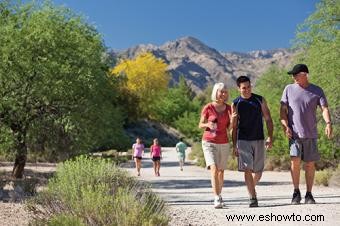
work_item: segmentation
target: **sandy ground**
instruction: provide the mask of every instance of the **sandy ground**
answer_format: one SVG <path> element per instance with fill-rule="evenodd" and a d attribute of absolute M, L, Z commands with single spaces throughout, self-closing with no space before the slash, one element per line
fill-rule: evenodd
<path fill-rule="evenodd" d="M 224 209 L 214 209 L 212 203 L 213 197 L 211 189 L 210 176 L 210 171 L 193 165 L 189 163 L 185 166 L 184 171 L 180 171 L 177 160 L 176 151 L 172 148 L 164 148 L 163 153 L 163 159 L 161 164 L 160 177 L 156 177 L 153 172 L 152 163 L 147 154 L 143 160 L 143 168 L 139 179 L 150 182 L 154 191 L 158 193 L 168 204 L 170 214 L 172 218 L 170 225 L 193 225 L 271 225 L 275 224 L 282 225 L 290 225 L 294 224 L 303 225 L 340 225 L 340 189 L 321 186 L 314 186 L 313 193 L 317 204 L 313 205 L 302 204 L 294 206 L 290 204 L 293 189 L 289 172 L 264 172 L 261 180 L 257 188 L 259 204 L 259 208 L 248 208 L 248 194 L 243 179 L 243 173 L 232 171 L 226 171 L 224 187 L 222 194 L 225 204 Z M 136 174 L 132 161 L 124 166 L 134 175 Z M 300 188 L 303 196 L 305 192 L 305 186 L 303 183 Z M 254 216 L 254 221 L 249 218 Z M 241 217 L 245 217 L 242 221 Z"/>
<path fill-rule="evenodd" d="M 31 215 L 25 210 L 23 203 L 12 203 L 0 201 L 0 226 L 17 226 L 28 225 L 31 219 Z M 25 175 L 30 177 L 33 173 L 42 177 L 55 171 L 56 165 L 47 163 L 40 163 L 34 164 L 28 163 L 25 168 Z M 5 171 L 7 175 L 12 171 L 13 167 L 13 163 L 8 163 L 0 162 L 0 172 L 2 176 Z"/>

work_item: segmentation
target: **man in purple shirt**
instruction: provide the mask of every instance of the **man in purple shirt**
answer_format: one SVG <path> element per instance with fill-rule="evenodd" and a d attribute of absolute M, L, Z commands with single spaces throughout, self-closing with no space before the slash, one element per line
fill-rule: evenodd
<path fill-rule="evenodd" d="M 301 200 L 301 194 L 299 189 L 300 167 L 301 160 L 305 161 L 305 171 L 307 191 L 305 197 L 305 204 L 314 204 L 315 201 L 311 192 L 314 180 L 315 170 L 315 161 L 319 161 L 320 157 L 317 147 L 317 125 L 316 112 L 317 106 L 321 106 L 322 115 L 326 123 L 325 133 L 329 139 L 332 135 L 332 125 L 330 115 L 326 98 L 322 89 L 314 84 L 309 83 L 308 78 L 309 71 L 306 65 L 302 64 L 298 64 L 293 67 L 293 69 L 287 73 L 291 75 L 295 83 L 286 86 L 282 95 L 280 113 L 281 123 L 283 126 L 285 135 L 289 138 L 289 144 L 291 160 L 291 174 L 294 187 L 294 191 L 292 200 L 292 204 L 299 204 Z"/>

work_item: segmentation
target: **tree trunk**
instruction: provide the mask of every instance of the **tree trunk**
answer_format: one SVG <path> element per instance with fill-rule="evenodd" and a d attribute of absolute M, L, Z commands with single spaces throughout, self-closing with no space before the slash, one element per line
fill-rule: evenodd
<path fill-rule="evenodd" d="M 12 177 L 17 178 L 23 178 L 24 173 L 24 169 L 27 157 L 26 154 L 18 154 L 15 159 L 12 175 Z"/>
<path fill-rule="evenodd" d="M 21 131 L 22 132 L 18 132 L 16 138 L 17 143 L 16 148 L 16 153 L 14 165 L 12 173 L 12 177 L 17 178 L 23 178 L 24 172 L 24 168 L 26 163 L 27 157 L 27 148 L 25 140 L 26 133 Z"/>

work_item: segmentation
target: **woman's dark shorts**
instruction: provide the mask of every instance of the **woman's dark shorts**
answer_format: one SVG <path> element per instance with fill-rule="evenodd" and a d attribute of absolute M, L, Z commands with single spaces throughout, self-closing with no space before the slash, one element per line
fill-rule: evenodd
<path fill-rule="evenodd" d="M 152 157 L 152 161 L 160 161 L 160 157 Z"/>

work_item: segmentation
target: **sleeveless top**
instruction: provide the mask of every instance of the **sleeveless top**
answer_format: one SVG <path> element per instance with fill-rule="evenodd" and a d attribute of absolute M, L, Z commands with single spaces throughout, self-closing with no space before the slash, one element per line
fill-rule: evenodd
<path fill-rule="evenodd" d="M 263 97 L 259 95 L 252 93 L 250 98 L 246 99 L 240 96 L 236 98 L 233 102 L 234 105 L 238 114 L 238 129 L 237 134 L 238 132 L 237 139 L 240 140 L 264 140 L 263 123 L 263 118 L 261 105 Z"/>

